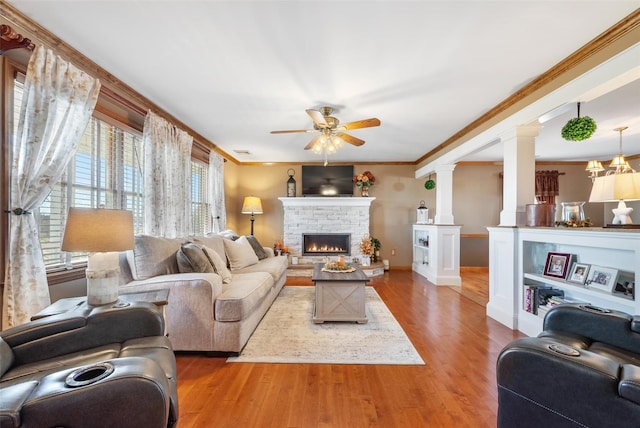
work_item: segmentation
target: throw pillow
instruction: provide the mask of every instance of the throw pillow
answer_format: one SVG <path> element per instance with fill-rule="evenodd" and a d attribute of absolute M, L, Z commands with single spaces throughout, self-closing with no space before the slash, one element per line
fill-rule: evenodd
<path fill-rule="evenodd" d="M 247 238 L 258 258 L 258 260 L 261 260 L 267 258 L 267 255 L 263 247 L 253 235 L 249 235 L 245 237 Z"/>
<path fill-rule="evenodd" d="M 217 233 L 217 235 L 221 236 L 224 238 L 229 239 L 234 241 L 238 239 L 239 237 L 236 232 L 231 229 L 227 229 L 223 231 Z"/>
<path fill-rule="evenodd" d="M 237 240 L 233 241 L 226 239 L 224 241 L 225 249 L 230 265 L 232 271 L 240 269 L 258 263 L 258 259 L 251 245 L 245 236 L 241 236 Z"/>
<path fill-rule="evenodd" d="M 196 244 L 189 242 L 182 245 L 176 254 L 176 258 L 178 266 L 179 272 L 184 273 L 196 272 L 201 273 L 216 273 L 213 265 L 200 247 Z"/>
<path fill-rule="evenodd" d="M 127 257 L 133 279 L 136 280 L 143 280 L 161 275 L 179 273 L 175 255 L 177 251 L 185 240 L 181 239 L 173 239 L 150 236 L 151 235 L 137 235 L 135 238 L 135 246 L 133 250 L 127 251 Z"/>
<path fill-rule="evenodd" d="M 228 284 L 231 283 L 232 277 L 231 273 L 227 267 L 226 262 L 218 253 L 218 252 L 206 246 L 202 248 L 205 254 L 209 259 L 215 270 L 218 275 L 220 275 L 224 284 Z"/>

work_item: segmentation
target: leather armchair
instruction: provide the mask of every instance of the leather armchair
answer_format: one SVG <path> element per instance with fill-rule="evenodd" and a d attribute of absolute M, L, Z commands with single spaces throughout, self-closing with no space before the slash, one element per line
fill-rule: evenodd
<path fill-rule="evenodd" d="M 0 332 L 0 428 L 12 427 L 174 427 L 178 417 L 178 405 L 175 356 L 168 340 L 163 334 L 164 321 L 160 312 L 152 303 L 134 303 L 128 306 L 110 305 L 91 307 L 84 303 L 69 312 L 40 319 Z"/>
<path fill-rule="evenodd" d="M 497 377 L 499 406 L 498 413 L 498 427 L 617 427 L 639 427 L 640 421 L 640 316 L 632 316 L 625 313 L 586 305 L 572 305 L 566 304 L 550 309 L 544 320 L 543 331 L 538 337 L 517 339 L 505 347 L 499 355 L 497 363 Z"/>

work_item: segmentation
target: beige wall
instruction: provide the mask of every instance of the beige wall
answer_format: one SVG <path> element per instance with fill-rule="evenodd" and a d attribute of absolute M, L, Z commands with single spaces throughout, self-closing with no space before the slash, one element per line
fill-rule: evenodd
<path fill-rule="evenodd" d="M 424 200 L 430 209 L 435 203 L 435 192 L 426 190 L 423 186 L 424 180 L 414 179 L 414 167 L 410 165 L 363 165 L 355 165 L 356 174 L 370 169 L 376 178 L 376 184 L 370 189 L 370 196 L 377 198 L 371 206 L 371 234 L 382 242 L 381 257 L 390 260 L 390 265 L 409 267 L 411 263 L 411 225 L 415 220 L 415 212 L 420 200 Z M 253 232 L 263 245 L 270 246 L 283 237 L 283 207 L 278 197 L 286 196 L 287 169 L 293 168 L 296 172 L 294 178 L 297 182 L 297 193 L 301 198 L 301 165 L 250 166 L 225 165 L 225 173 L 232 172 L 232 177 L 225 176 L 227 195 L 226 201 L 227 205 L 228 227 L 233 228 L 240 234 L 248 234 L 250 230 L 249 215 L 240 214 L 243 198 L 250 195 L 259 196 L 262 200 L 264 215 L 256 215 Z M 395 250 L 395 255 L 390 254 Z"/>
<path fill-rule="evenodd" d="M 416 210 L 421 199 L 425 201 L 431 218 L 437 211 L 435 190 L 428 191 L 424 187 L 424 179 L 415 179 L 413 165 L 377 165 L 359 164 L 354 167 L 357 174 L 369 169 L 376 178 L 376 184 L 370 189 L 370 195 L 376 198 L 371 207 L 371 234 L 382 242 L 381 257 L 389 260 L 392 268 L 410 267 L 412 255 L 411 240 L 411 225 L 415 222 Z M 225 179 L 227 214 L 227 227 L 235 230 L 240 234 L 248 234 L 250 230 L 249 215 L 240 214 L 243 198 L 250 195 L 259 196 L 262 200 L 264 215 L 256 215 L 254 233 L 263 245 L 271 246 L 283 236 L 283 209 L 278 197 L 286 196 L 287 169 L 294 168 L 298 194 L 301 197 L 301 165 L 240 166 L 227 161 L 225 165 Z M 454 169 L 453 180 L 454 191 L 453 204 L 455 223 L 462 226 L 461 235 L 486 235 L 488 226 L 497 226 L 502 205 L 502 165 L 489 165 L 461 164 Z M 560 201 L 587 201 L 592 187 L 582 164 L 538 165 L 537 170 L 556 169 L 566 174 L 560 176 L 560 194 L 557 199 L 557 220 L 561 219 Z M 486 239 L 467 243 L 469 252 L 463 247 L 462 266 L 486 264 L 488 248 Z M 584 212 L 598 226 L 603 225 L 603 213 L 607 212 L 606 221 L 610 220 L 609 209 L 602 204 L 586 203 Z M 639 206 L 635 214 L 640 215 Z"/>

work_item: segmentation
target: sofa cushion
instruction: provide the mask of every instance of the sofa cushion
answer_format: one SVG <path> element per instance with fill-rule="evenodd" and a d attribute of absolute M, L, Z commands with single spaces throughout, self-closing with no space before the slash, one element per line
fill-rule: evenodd
<path fill-rule="evenodd" d="M 226 262 L 226 256 L 224 244 L 224 240 L 226 239 L 221 236 L 212 233 L 205 236 L 201 236 L 193 237 L 192 241 L 202 246 L 216 251 L 220 258 Z"/>
<path fill-rule="evenodd" d="M 193 272 L 204 273 L 216 273 L 216 272 L 212 263 L 201 247 L 194 243 L 189 242 L 183 244 L 176 253 L 176 257 L 178 268 L 180 273 L 189 273 Z"/>
<path fill-rule="evenodd" d="M 258 258 L 258 260 L 261 260 L 267 258 L 267 254 L 262 246 L 255 237 L 256 236 L 250 235 L 245 236 L 251 245 Z"/>
<path fill-rule="evenodd" d="M 179 273 L 178 267 L 175 255 L 184 240 L 179 238 L 174 239 L 155 237 L 148 235 L 137 235 L 135 238 L 135 245 L 133 250 L 127 252 L 127 258 L 133 279 L 138 280 L 142 280 L 161 275 Z"/>
<path fill-rule="evenodd" d="M 271 276 L 265 272 L 258 272 L 249 274 L 233 274 L 233 279 L 231 284 L 223 286 L 223 291 L 220 296 L 216 299 L 215 304 L 214 316 L 217 321 L 227 322 L 240 321 L 250 316 L 269 294 L 274 282 Z"/>
<path fill-rule="evenodd" d="M 288 266 L 288 258 L 283 256 L 277 256 L 273 257 L 269 257 L 265 259 L 261 260 L 256 264 L 249 266 L 243 268 L 233 272 L 236 273 L 242 273 L 265 272 L 269 273 L 276 282 L 283 274 L 286 270 Z"/>
<path fill-rule="evenodd" d="M 225 249 L 230 265 L 232 271 L 244 268 L 258 263 L 258 259 L 251 245 L 248 241 L 245 236 L 243 236 L 234 241 L 225 239 L 224 242 Z"/>
<path fill-rule="evenodd" d="M 221 276 L 224 284 L 230 283 L 232 279 L 232 275 L 228 268 L 227 269 L 226 261 L 222 259 L 216 251 L 206 246 L 201 249 L 205 252 L 204 253 L 209 259 L 210 262 L 213 266 L 215 272 Z"/>

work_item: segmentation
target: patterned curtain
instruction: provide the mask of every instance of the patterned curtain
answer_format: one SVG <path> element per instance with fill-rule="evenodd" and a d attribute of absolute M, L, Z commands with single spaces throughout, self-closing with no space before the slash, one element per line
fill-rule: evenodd
<path fill-rule="evenodd" d="M 222 156 L 212 151 L 211 150 L 209 157 L 209 187 L 211 196 L 210 207 L 211 205 L 212 226 L 213 232 L 219 232 L 226 229 L 226 210 L 225 203 L 224 180 L 224 160 Z"/>
<path fill-rule="evenodd" d="M 41 205 L 63 173 L 75 152 L 96 104 L 100 89 L 100 82 L 57 56 L 50 50 L 40 46 L 32 54 L 28 66 L 19 121 L 12 147 L 12 159 L 10 183 L 11 212 L 8 266 L 5 272 L 5 282 L 3 298 L 3 329 L 27 322 L 31 316 L 50 304 L 50 300 L 45 267 L 39 240 L 38 228 L 32 212 Z"/>
<path fill-rule="evenodd" d="M 143 134 L 144 157 L 145 161 L 144 170 L 144 191 L 145 205 L 144 228 L 145 234 L 170 238 L 186 236 L 191 232 L 191 152 L 193 137 L 186 132 L 179 129 L 154 113 L 149 111 L 145 119 Z"/>
<path fill-rule="evenodd" d="M 555 198 L 559 193 L 559 184 L 558 177 L 560 174 L 556 169 L 551 171 L 536 171 L 535 182 L 535 196 L 538 203 L 542 203 L 555 204 Z"/>

